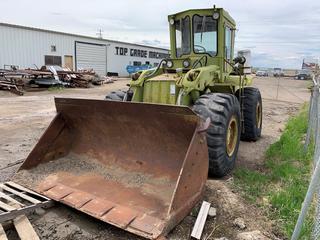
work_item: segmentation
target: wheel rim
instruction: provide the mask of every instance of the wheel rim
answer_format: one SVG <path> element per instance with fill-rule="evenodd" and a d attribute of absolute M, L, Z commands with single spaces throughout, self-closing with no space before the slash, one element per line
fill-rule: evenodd
<path fill-rule="evenodd" d="M 260 128 L 261 127 L 262 119 L 262 111 L 260 102 L 258 102 L 256 108 L 256 124 L 257 128 Z"/>
<path fill-rule="evenodd" d="M 226 144 L 227 152 L 228 156 L 231 157 L 234 153 L 236 148 L 238 136 L 238 127 L 237 120 L 234 116 L 233 115 L 229 122 L 227 132 Z"/>

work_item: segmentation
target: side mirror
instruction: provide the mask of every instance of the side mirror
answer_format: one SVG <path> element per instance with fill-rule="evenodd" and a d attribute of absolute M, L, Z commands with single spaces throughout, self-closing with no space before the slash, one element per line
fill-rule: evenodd
<path fill-rule="evenodd" d="M 237 57 L 233 60 L 236 65 L 238 63 L 243 65 L 246 61 L 246 58 L 242 56 L 239 56 Z"/>

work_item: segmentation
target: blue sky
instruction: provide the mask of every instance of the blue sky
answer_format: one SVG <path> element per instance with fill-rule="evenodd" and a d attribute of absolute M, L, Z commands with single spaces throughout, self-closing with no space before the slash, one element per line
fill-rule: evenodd
<path fill-rule="evenodd" d="M 270 0 L 266 1 L 258 0 L 218 0 L 214 1 L 204 0 L 163 0 L 159 1 L 145 0 L 122 0 L 114 1 L 92 0 L 88 1 L 80 0 L 55 0 L 54 2 L 46 0 L 15 0 L 13 5 L 12 0 L 1 0 L 1 10 L 0 21 L 10 23 L 68 32 L 92 36 L 96 36 L 98 29 L 103 29 L 104 38 L 165 47 L 169 47 L 169 39 L 167 15 L 188 9 L 197 8 L 209 8 L 216 4 L 216 6 L 225 8 L 237 22 L 236 49 L 250 49 L 252 53 L 252 62 L 253 66 L 268 67 L 300 68 L 303 58 L 318 58 L 320 54 L 320 0 L 306 0 L 302 1 L 294 0 Z"/>

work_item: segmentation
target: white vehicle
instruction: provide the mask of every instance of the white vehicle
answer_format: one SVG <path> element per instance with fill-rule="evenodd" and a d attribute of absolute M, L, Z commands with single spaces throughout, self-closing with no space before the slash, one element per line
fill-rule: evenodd
<path fill-rule="evenodd" d="M 273 72 L 273 76 L 276 77 L 283 77 L 284 75 L 284 73 L 282 69 L 280 68 L 274 68 Z"/>
<path fill-rule="evenodd" d="M 260 70 L 256 72 L 256 76 L 264 77 L 268 76 L 268 72 L 266 71 Z"/>

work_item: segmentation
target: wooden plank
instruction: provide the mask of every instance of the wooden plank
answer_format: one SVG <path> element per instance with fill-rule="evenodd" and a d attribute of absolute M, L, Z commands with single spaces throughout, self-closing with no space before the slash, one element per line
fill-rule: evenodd
<path fill-rule="evenodd" d="M 16 208 L 9 205 L 0 201 L 0 208 L 6 210 L 7 211 L 11 211 L 16 210 Z"/>
<path fill-rule="evenodd" d="M 40 239 L 35 231 L 27 217 L 24 215 L 23 215 L 15 218 L 13 222 L 17 232 L 21 240 L 40 240 Z"/>
<path fill-rule="evenodd" d="M 50 199 L 33 191 L 20 185 L 10 181 L 8 182 L 5 183 L 5 184 L 20 190 L 31 194 L 47 200 L 51 200 Z"/>
<path fill-rule="evenodd" d="M 8 240 L 8 239 L 4 230 L 1 224 L 0 225 L 0 240 Z"/>
<path fill-rule="evenodd" d="M 25 206 L 14 211 L 11 211 L 0 213 L 0 224 L 4 222 L 9 221 L 13 219 L 18 216 L 28 214 L 36 209 L 43 207 L 45 208 L 50 207 L 51 207 L 55 204 L 54 203 L 51 199 L 50 201 L 46 201 L 40 204 L 35 205 Z"/>
<path fill-rule="evenodd" d="M 16 195 L 23 199 L 24 199 L 32 203 L 37 204 L 42 202 L 38 200 L 26 195 L 21 192 L 19 192 L 1 183 L 0 184 L 0 188 Z"/>
<path fill-rule="evenodd" d="M 14 218 L 13 223 L 19 236 L 21 240 L 40 240 L 38 236 L 27 217 L 25 215 L 21 215 Z M 16 211 L 19 212 L 20 207 L 18 204 L 12 203 L 12 207 L 16 208 Z"/>
<path fill-rule="evenodd" d="M 22 206 L 24 205 L 13 198 L 0 191 L 0 200 L 1 198 L 6 200 L 14 204 L 16 204 L 20 206 Z"/>
<path fill-rule="evenodd" d="M 191 235 L 191 237 L 195 238 L 199 240 L 201 239 L 201 237 L 203 230 L 207 217 L 210 207 L 210 203 L 203 201 L 201 208 L 199 212 L 193 229 Z"/>

